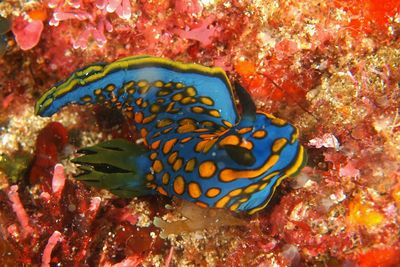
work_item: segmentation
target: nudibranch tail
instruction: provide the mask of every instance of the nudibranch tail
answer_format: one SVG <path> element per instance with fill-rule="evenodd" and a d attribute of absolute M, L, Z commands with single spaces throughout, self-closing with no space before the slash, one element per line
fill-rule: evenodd
<path fill-rule="evenodd" d="M 57 112 L 61 107 L 66 105 L 70 103 L 75 103 L 81 100 L 79 94 L 80 93 L 81 95 L 85 92 L 78 92 L 74 92 L 73 88 L 85 85 L 85 79 L 90 76 L 97 75 L 103 71 L 107 63 L 96 63 L 77 70 L 64 81 L 58 83 L 44 93 L 36 103 L 35 108 L 35 114 L 43 116 L 50 116 Z"/>
<path fill-rule="evenodd" d="M 166 59 L 148 56 L 138 56 L 136 57 L 129 57 L 107 64 L 102 63 L 90 65 L 75 72 L 63 82 L 54 86 L 39 99 L 35 108 L 36 114 L 43 116 L 50 116 L 56 112 L 62 107 L 72 103 L 80 104 L 101 103 L 119 108 L 131 108 L 138 112 L 150 107 L 148 103 L 159 104 L 175 102 L 179 108 L 170 106 L 170 110 L 175 110 L 174 118 L 179 114 L 178 109 L 183 107 L 188 111 L 192 110 L 200 115 L 204 113 L 211 114 L 233 124 L 238 120 L 230 83 L 224 71 L 217 67 L 212 68 L 194 64 L 188 64 L 176 62 Z M 154 112 L 163 110 L 155 107 Z M 168 105 L 163 105 L 164 109 L 168 109 Z M 213 101 L 208 97 L 213 95 Z"/>

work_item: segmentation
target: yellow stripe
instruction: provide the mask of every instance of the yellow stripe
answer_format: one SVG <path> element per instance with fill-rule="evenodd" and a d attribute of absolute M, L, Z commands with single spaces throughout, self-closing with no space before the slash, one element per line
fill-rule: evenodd
<path fill-rule="evenodd" d="M 229 196 L 225 196 L 223 197 L 215 203 L 215 207 L 218 208 L 224 208 L 226 204 L 230 201 L 231 198 Z"/>
<path fill-rule="evenodd" d="M 304 148 L 300 144 L 299 148 L 298 155 L 294 163 L 291 168 L 288 169 L 285 173 L 285 174 L 278 178 L 276 182 L 272 188 L 269 196 L 264 203 L 257 207 L 249 211 L 248 214 L 252 215 L 253 214 L 263 209 L 267 206 L 273 195 L 277 187 L 279 186 L 283 179 L 297 172 L 301 166 L 303 162 L 304 158 Z"/>
<path fill-rule="evenodd" d="M 304 149 L 302 145 L 299 146 L 299 150 L 297 156 L 297 157 L 294 163 L 285 173 L 286 176 L 290 176 L 298 171 L 301 166 L 302 166 L 304 159 Z"/>
<path fill-rule="evenodd" d="M 294 127 L 294 130 L 291 137 L 290 143 L 292 144 L 298 139 L 299 135 L 299 131 L 297 127 Z"/>
<path fill-rule="evenodd" d="M 84 69 L 80 71 L 74 72 L 79 76 L 85 76 L 91 73 L 92 71 L 97 72 L 102 70 L 104 66 L 105 65 L 91 65 L 89 66 Z"/>
<path fill-rule="evenodd" d="M 44 93 L 36 103 L 35 106 L 35 114 L 38 115 L 40 109 L 41 110 L 46 110 L 48 107 L 53 101 L 53 99 L 52 98 L 48 98 L 48 96 L 52 94 L 56 89 L 56 87 L 52 87 L 51 89 Z"/>
<path fill-rule="evenodd" d="M 78 80 L 76 79 L 73 80 L 63 84 L 56 89 L 58 90 L 54 93 L 54 97 L 56 98 L 65 94 L 71 91 L 71 89 L 75 87 L 78 83 Z"/>
<path fill-rule="evenodd" d="M 41 106 L 43 107 L 37 107 L 37 110 L 35 111 L 36 115 L 38 113 L 38 109 L 41 108 L 45 107 L 47 110 L 47 107 L 51 105 L 53 101 L 53 99 L 49 98 L 50 99 L 45 99 L 45 100 L 42 104 Z"/>
<path fill-rule="evenodd" d="M 208 75 L 215 76 L 220 76 L 230 90 L 231 88 L 230 82 L 222 68 L 216 67 L 208 67 L 196 64 L 189 63 L 185 63 L 177 62 L 162 58 L 152 57 L 128 57 L 123 59 L 113 62 L 105 66 L 102 72 L 96 73 L 87 77 L 83 79 L 79 79 L 83 84 L 90 83 L 100 79 L 106 76 L 117 69 L 128 69 L 132 67 L 149 64 L 153 64 L 178 70 L 188 72 L 197 72 Z M 55 96 L 61 95 L 69 91 L 78 83 L 77 79 L 68 82 L 69 78 L 65 84 L 65 88 L 59 88 Z"/>
<path fill-rule="evenodd" d="M 259 188 L 260 185 L 258 184 L 254 184 L 249 186 L 244 190 L 244 193 L 249 194 L 253 193 L 255 191 Z"/>
<path fill-rule="evenodd" d="M 175 69 L 189 72 L 193 72 L 193 71 L 214 76 L 219 74 L 230 89 L 231 87 L 230 83 L 223 69 L 218 67 L 208 67 L 196 64 L 190 63 L 183 63 L 169 60 L 169 59 L 147 56 L 134 56 L 132 57 L 127 57 L 123 59 L 114 62 L 110 64 L 105 67 L 105 71 L 109 71 L 108 68 L 112 70 L 119 67 L 124 68 L 128 68 L 134 66 L 145 64 L 154 64 L 161 65 Z"/>
<path fill-rule="evenodd" d="M 287 177 L 288 176 L 284 175 L 277 179 L 277 180 L 275 184 L 271 189 L 271 191 L 268 197 L 264 203 L 255 208 L 248 211 L 248 214 L 251 215 L 265 208 L 268 204 L 272 198 L 274 194 L 277 187 L 279 186 L 283 179 Z"/>
<path fill-rule="evenodd" d="M 74 86 L 80 81 L 80 85 L 84 85 L 86 80 L 82 79 L 82 76 L 85 76 L 85 73 L 90 73 L 90 70 L 93 69 L 99 72 L 104 69 L 104 65 L 92 65 L 90 66 L 89 66 L 83 70 L 74 73 L 68 78 L 63 83 L 56 87 L 55 86 L 51 88 L 51 89 L 41 96 L 37 103 L 35 107 L 35 113 L 37 114 L 39 111 L 39 109 L 47 109 L 47 107 L 51 104 L 53 100 L 59 96 L 69 92 L 72 88 Z M 44 104 L 45 103 L 41 104 L 50 94 L 53 94 L 53 97 L 50 102 L 48 101 Z M 87 76 L 86 79 L 94 75 L 94 74 Z"/>

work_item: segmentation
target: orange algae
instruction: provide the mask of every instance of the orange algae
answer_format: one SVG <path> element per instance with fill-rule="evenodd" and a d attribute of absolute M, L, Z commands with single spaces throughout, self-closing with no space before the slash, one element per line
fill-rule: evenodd
<path fill-rule="evenodd" d="M 309 73 L 305 70 L 294 70 L 290 68 L 293 63 L 291 57 L 293 54 L 293 48 L 285 45 L 280 45 L 277 55 L 269 59 L 263 59 L 261 63 L 257 65 L 254 61 L 248 60 L 243 60 L 234 64 L 234 68 L 241 78 L 244 86 L 250 90 L 255 98 L 264 98 L 275 101 L 281 101 L 286 100 L 287 102 L 298 103 L 303 101 L 307 92 L 313 85 L 315 76 L 313 73 Z M 286 57 L 282 58 L 282 54 L 286 53 Z M 266 67 L 261 68 L 261 64 Z"/>
<path fill-rule="evenodd" d="M 396 13 L 400 11 L 400 2 L 397 0 L 388 0 L 384 1 L 378 0 L 359 0 L 355 1 L 342 0 L 338 1 L 335 1 L 335 6 L 341 8 L 346 11 L 350 13 L 351 20 L 348 25 L 348 29 L 352 31 L 352 35 L 356 36 L 364 32 L 369 33 L 375 30 L 387 31 L 386 29 L 391 16 L 392 18 Z"/>
<path fill-rule="evenodd" d="M 396 248 L 380 248 L 378 249 L 373 249 L 363 254 L 359 255 L 358 259 L 358 263 L 359 267 L 390 267 L 399 266 L 400 262 L 400 258 L 398 255 L 400 254 L 400 250 Z"/>
<path fill-rule="evenodd" d="M 243 80 L 244 84 L 247 88 L 260 88 L 266 96 L 267 95 L 270 99 L 279 101 L 283 99 L 284 95 L 280 88 L 275 86 L 272 84 L 273 87 L 265 85 L 267 82 L 271 83 L 267 78 L 260 74 L 256 73 L 257 67 L 253 62 L 245 60 L 246 61 L 240 61 L 234 65 L 235 70 L 236 70 Z"/>
<path fill-rule="evenodd" d="M 244 61 L 240 61 L 234 65 L 235 69 L 244 80 L 245 82 L 249 82 L 251 80 L 251 76 L 255 74 L 256 70 L 256 67 L 254 63 L 250 61 L 246 60 L 242 60 Z"/>
<path fill-rule="evenodd" d="M 392 192 L 392 194 L 391 194 L 397 206 L 400 208 L 400 183 L 396 186 L 395 187 Z"/>
<path fill-rule="evenodd" d="M 384 219 L 384 215 L 376 210 L 371 203 L 363 201 L 357 197 L 357 198 L 350 202 L 349 207 L 348 221 L 351 226 L 364 226 L 370 228 L 380 225 Z"/>
<path fill-rule="evenodd" d="M 36 9 L 28 12 L 29 17 L 33 20 L 37 20 L 44 21 L 47 19 L 47 13 L 46 9 Z"/>

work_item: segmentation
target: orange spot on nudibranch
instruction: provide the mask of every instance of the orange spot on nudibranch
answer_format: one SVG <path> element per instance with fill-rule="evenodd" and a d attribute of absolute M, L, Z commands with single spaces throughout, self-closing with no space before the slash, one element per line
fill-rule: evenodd
<path fill-rule="evenodd" d="M 154 149 L 158 149 L 159 146 L 161 142 L 161 138 L 160 140 L 155 141 L 151 144 L 151 148 Z"/>
<path fill-rule="evenodd" d="M 220 146 L 229 145 L 238 145 L 240 142 L 240 138 L 238 136 L 234 135 L 231 135 L 224 137 L 219 143 Z"/>
<path fill-rule="evenodd" d="M 196 89 L 192 87 L 189 87 L 185 90 L 187 95 L 190 96 L 195 96 L 197 93 Z"/>
<path fill-rule="evenodd" d="M 204 108 L 199 106 L 195 106 L 191 108 L 191 111 L 195 113 L 200 113 L 204 112 Z"/>
<path fill-rule="evenodd" d="M 143 103 L 143 98 L 140 98 L 136 99 L 135 103 L 139 106 Z"/>
<path fill-rule="evenodd" d="M 277 139 L 273 142 L 272 149 L 273 152 L 276 153 L 280 152 L 287 143 L 289 141 L 285 138 L 281 138 Z"/>
<path fill-rule="evenodd" d="M 170 112 L 173 108 L 175 104 L 175 102 L 170 102 L 172 103 L 169 103 L 165 110 L 166 112 Z"/>
<path fill-rule="evenodd" d="M 196 102 L 196 100 L 192 97 L 187 97 L 183 98 L 180 102 L 181 104 L 185 105 Z"/>
<path fill-rule="evenodd" d="M 154 152 L 150 154 L 150 159 L 152 160 L 156 159 L 157 155 L 158 155 L 157 152 Z"/>
<path fill-rule="evenodd" d="M 224 125 L 228 127 L 232 127 L 233 126 L 232 123 L 228 122 L 230 121 L 223 120 Z"/>
<path fill-rule="evenodd" d="M 252 142 L 247 140 L 243 140 L 243 141 L 240 145 L 240 147 L 244 148 L 248 150 L 252 150 L 253 148 L 253 144 Z"/>
<path fill-rule="evenodd" d="M 167 158 L 168 163 L 172 165 L 175 161 L 178 155 L 178 152 L 176 151 L 172 153 L 171 154 L 168 158 L 168 160 Z"/>
<path fill-rule="evenodd" d="M 183 177 L 181 176 L 177 176 L 174 181 L 173 183 L 173 187 L 175 192 L 176 193 L 180 195 L 184 193 L 185 182 Z"/>
<path fill-rule="evenodd" d="M 137 123 L 141 123 L 143 120 L 143 113 L 141 112 L 136 112 L 135 115 L 135 122 Z"/>
<path fill-rule="evenodd" d="M 156 125 L 157 128 L 160 128 L 171 125 L 174 122 L 170 119 L 161 119 L 163 120 L 159 120 Z"/>
<path fill-rule="evenodd" d="M 149 174 L 146 175 L 146 179 L 149 181 L 155 180 L 154 179 L 154 175 L 149 173 Z"/>
<path fill-rule="evenodd" d="M 179 142 L 183 143 L 190 142 L 188 141 L 192 140 L 193 137 L 187 137 L 183 139 Z"/>
<path fill-rule="evenodd" d="M 182 93 L 178 93 L 174 95 L 173 94 L 172 99 L 174 101 L 179 101 L 183 98 L 183 94 Z"/>
<path fill-rule="evenodd" d="M 209 110 L 209 114 L 214 117 L 218 118 L 221 117 L 220 112 L 217 110 Z"/>
<path fill-rule="evenodd" d="M 197 143 L 195 147 L 195 151 L 197 152 L 201 152 L 206 153 L 210 150 L 217 141 L 218 139 L 215 138 L 215 139 L 204 140 Z"/>
<path fill-rule="evenodd" d="M 179 139 L 175 138 L 167 141 L 166 141 L 164 145 L 163 146 L 163 153 L 165 154 L 169 153 L 177 141 Z"/>
<path fill-rule="evenodd" d="M 267 132 L 263 130 L 259 130 L 255 132 L 254 132 L 252 136 L 255 138 L 260 139 L 264 138 L 267 134 Z"/>
<path fill-rule="evenodd" d="M 144 145 L 147 146 L 148 146 L 148 144 L 146 138 L 148 134 L 148 132 L 146 128 L 143 128 L 140 130 L 141 136 L 143 139 Z"/>
<path fill-rule="evenodd" d="M 229 201 L 230 201 L 230 197 L 229 196 L 225 196 L 223 197 L 218 201 L 217 202 L 215 205 L 216 208 L 224 208 Z"/>
<path fill-rule="evenodd" d="M 152 84 L 156 87 L 160 87 L 159 88 L 164 86 L 164 83 L 163 82 L 158 80 L 159 81 L 156 81 Z"/>
<path fill-rule="evenodd" d="M 240 188 L 232 190 L 229 194 L 229 196 L 233 197 L 237 196 L 241 194 L 243 190 Z"/>
<path fill-rule="evenodd" d="M 110 84 L 106 86 L 105 89 L 106 91 L 111 92 L 115 90 L 115 85 L 114 84 Z"/>
<path fill-rule="evenodd" d="M 220 194 L 221 190 L 218 188 L 211 188 L 206 192 L 206 196 L 210 198 L 216 197 L 216 196 Z"/>
<path fill-rule="evenodd" d="M 185 171 L 188 172 L 192 172 L 194 169 L 196 162 L 196 158 L 193 158 L 188 161 L 187 162 L 185 166 Z"/>
<path fill-rule="evenodd" d="M 157 187 L 157 191 L 161 194 L 165 196 L 169 195 L 168 194 L 165 190 L 165 189 L 161 187 Z"/>
<path fill-rule="evenodd" d="M 199 166 L 199 173 L 200 177 L 204 178 L 208 178 L 212 177 L 215 173 L 217 169 L 217 168 L 214 162 L 212 161 L 203 161 Z"/>
<path fill-rule="evenodd" d="M 163 165 L 161 161 L 159 160 L 155 160 L 152 167 L 154 171 L 154 172 L 159 173 L 163 170 Z"/>
<path fill-rule="evenodd" d="M 162 182 L 165 186 L 166 185 L 169 183 L 170 176 L 169 173 L 164 173 L 162 177 Z"/>
<path fill-rule="evenodd" d="M 177 130 L 178 133 L 185 133 L 194 131 L 196 128 L 196 126 L 192 124 L 185 124 L 183 125 L 178 127 Z"/>
<path fill-rule="evenodd" d="M 144 118 L 142 122 L 144 124 L 150 123 L 152 121 L 156 118 L 156 114 L 153 114 L 149 116 Z"/>
<path fill-rule="evenodd" d="M 239 135 L 240 134 L 244 134 L 249 132 L 252 131 L 253 128 L 251 127 L 245 127 L 247 128 L 242 128 L 238 130 Z"/>
<path fill-rule="evenodd" d="M 254 192 L 259 188 L 259 184 L 254 184 L 252 185 L 251 185 L 245 188 L 244 193 L 249 194 L 253 193 Z"/>
<path fill-rule="evenodd" d="M 175 172 L 179 170 L 182 166 L 183 162 L 182 158 L 178 158 L 174 163 L 172 167 L 172 168 Z"/>
<path fill-rule="evenodd" d="M 214 105 L 214 101 L 210 98 L 208 97 L 200 97 L 199 100 L 201 103 L 206 105 L 210 106 Z"/>
<path fill-rule="evenodd" d="M 101 95 L 102 93 L 102 89 L 96 89 L 94 92 L 95 95 Z"/>
<path fill-rule="evenodd" d="M 160 105 L 156 104 L 152 104 L 150 107 L 150 112 L 153 113 L 158 113 L 162 110 L 161 109 Z"/>
<path fill-rule="evenodd" d="M 195 199 L 200 197 L 202 193 L 201 188 L 199 184 L 195 182 L 190 182 L 188 185 L 188 193 L 192 198 L 196 198 Z"/>

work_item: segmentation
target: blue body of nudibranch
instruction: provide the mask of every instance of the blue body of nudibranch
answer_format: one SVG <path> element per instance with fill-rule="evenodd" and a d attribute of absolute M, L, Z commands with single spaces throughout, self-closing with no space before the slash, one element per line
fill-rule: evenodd
<path fill-rule="evenodd" d="M 223 70 L 192 64 L 185 64 L 154 57 L 141 56 L 125 58 L 109 64 L 95 64 L 77 71 L 65 81 L 46 92 L 38 102 L 36 108 L 37 113 L 44 116 L 51 116 L 62 107 L 71 103 L 85 104 L 90 103 L 102 103 L 124 110 L 127 115 L 133 119 L 138 130 L 143 138 L 146 149 L 143 155 L 135 159 L 140 168 L 138 174 L 145 179 L 147 187 L 164 195 L 180 197 L 203 206 L 222 208 L 253 213 L 265 207 L 282 179 L 297 173 L 304 164 L 305 158 L 304 148 L 299 144 L 297 129 L 288 123 L 271 115 L 255 111 L 254 104 L 241 86 L 236 86 L 239 99 L 244 107 L 250 110 L 239 116 L 237 112 L 230 83 Z M 127 181 L 126 186 L 131 186 Z"/>

